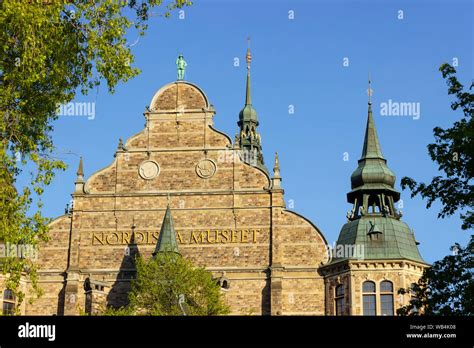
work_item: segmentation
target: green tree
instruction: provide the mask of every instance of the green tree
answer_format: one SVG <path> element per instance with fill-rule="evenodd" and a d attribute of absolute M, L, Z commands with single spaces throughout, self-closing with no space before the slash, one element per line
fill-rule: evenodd
<path fill-rule="evenodd" d="M 427 145 L 430 158 L 439 165 L 439 170 L 445 174 L 435 176 L 430 184 L 418 183 L 411 178 L 407 177 L 402 178 L 401 185 L 404 190 L 407 186 L 411 191 L 412 198 L 419 194 L 427 200 L 427 208 L 431 207 L 432 203 L 439 199 L 443 206 L 437 217 L 443 218 L 452 215 L 457 211 L 467 210 L 460 215 L 463 222 L 462 229 L 471 229 L 474 225 L 474 214 L 472 209 L 474 205 L 474 188 L 473 184 L 474 166 L 474 122 L 473 118 L 474 102 L 474 95 L 468 91 L 464 91 L 464 87 L 457 79 L 455 75 L 456 71 L 453 67 L 446 63 L 441 65 L 440 70 L 448 85 L 448 94 L 454 95 L 456 99 L 451 105 L 452 110 L 462 109 L 463 118 L 455 122 L 451 128 L 445 129 L 438 127 L 433 128 L 435 143 Z M 473 82 L 468 90 L 473 89 Z"/>
<path fill-rule="evenodd" d="M 56 112 L 58 105 L 70 102 L 79 90 L 85 95 L 93 88 L 105 82 L 112 93 L 117 83 L 126 81 L 139 73 L 139 69 L 133 66 L 133 57 L 127 37 L 139 37 L 144 35 L 150 15 L 169 17 L 172 10 L 191 4 L 189 0 L 173 0 L 164 5 L 161 12 L 155 14 L 151 11 L 162 4 L 163 0 L 130 1 L 104 0 L 91 1 L 5 0 L 0 2 L 0 178 L 0 242 L 7 243 L 37 245 L 38 241 L 47 241 L 47 224 L 50 220 L 41 215 L 41 196 L 45 188 L 52 180 L 56 171 L 65 169 L 65 164 L 54 157 L 54 147 L 51 139 L 52 123 L 57 117 Z M 33 260 L 7 256 L 0 261 L 0 273 L 7 276 L 6 286 L 14 291 L 21 302 L 25 296 L 19 287 L 21 275 L 28 273 L 37 294 L 41 294 L 36 279 L 36 268 Z M 18 182 L 18 176 L 27 168 L 32 180 L 21 188 Z"/>
<path fill-rule="evenodd" d="M 191 262 L 177 254 L 169 252 L 160 252 L 148 261 L 139 256 L 136 260 L 137 275 L 132 284 L 132 288 L 129 294 L 129 305 L 124 308 L 114 309 L 108 308 L 103 314 L 108 315 L 150 315 L 165 316 L 169 315 L 176 316 L 183 315 L 183 311 L 188 315 L 211 316 L 229 314 L 229 308 L 225 303 L 218 283 L 212 278 L 211 273 L 202 268 L 195 268 Z"/>
<path fill-rule="evenodd" d="M 471 235 L 471 239 L 466 248 L 462 248 L 457 242 L 451 249 L 453 254 L 445 257 L 441 260 L 434 263 L 431 268 L 426 269 L 418 282 L 413 284 L 411 288 L 401 289 L 397 293 L 404 294 L 411 294 L 411 299 L 409 304 L 397 310 L 397 314 L 413 316 L 422 315 L 440 315 L 444 316 L 455 315 L 474 315 L 474 298 L 473 263 L 474 237 Z"/>

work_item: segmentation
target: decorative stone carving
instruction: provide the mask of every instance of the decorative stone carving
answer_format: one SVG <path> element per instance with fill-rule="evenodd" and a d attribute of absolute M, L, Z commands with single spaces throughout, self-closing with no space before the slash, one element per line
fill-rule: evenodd
<path fill-rule="evenodd" d="M 159 175 L 160 171 L 160 168 L 157 162 L 151 160 L 147 160 L 143 162 L 142 162 L 139 167 L 139 176 L 146 180 L 150 180 L 155 178 Z"/>
<path fill-rule="evenodd" d="M 209 159 L 204 159 L 200 161 L 199 161 L 196 166 L 196 172 L 199 177 L 206 179 L 212 177 L 215 173 L 217 168 L 215 162 Z"/>

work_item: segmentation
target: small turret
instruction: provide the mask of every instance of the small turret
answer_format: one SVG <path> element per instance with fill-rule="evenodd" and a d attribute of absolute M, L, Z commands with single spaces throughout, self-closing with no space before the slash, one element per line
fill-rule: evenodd
<path fill-rule="evenodd" d="M 74 193 L 83 194 L 84 192 L 84 183 L 85 185 L 84 178 L 83 163 L 83 159 L 84 158 L 80 157 L 79 166 L 78 165 L 77 175 L 75 183 L 75 189 Z"/>

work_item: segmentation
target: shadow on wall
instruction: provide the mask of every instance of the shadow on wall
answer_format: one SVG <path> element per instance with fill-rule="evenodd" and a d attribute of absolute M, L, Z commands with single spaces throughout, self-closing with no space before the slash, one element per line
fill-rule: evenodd
<path fill-rule="evenodd" d="M 128 295 L 131 289 L 131 280 L 135 278 L 136 274 L 136 268 L 135 259 L 140 256 L 139 250 L 135 240 L 135 234 L 133 230 L 131 238 L 124 255 L 117 277 L 110 290 L 106 298 L 106 305 L 117 308 L 128 304 Z"/>
<path fill-rule="evenodd" d="M 63 316 L 64 314 L 65 296 L 65 294 L 66 280 L 63 281 L 63 286 L 61 290 L 58 295 L 57 306 L 57 315 L 59 316 Z M 65 274 L 64 277 L 66 277 Z"/>
<path fill-rule="evenodd" d="M 267 278 L 266 283 L 263 289 L 262 290 L 262 307 L 261 305 L 262 311 L 262 315 L 271 315 L 270 293 L 270 277 L 268 269 L 267 272 Z"/>

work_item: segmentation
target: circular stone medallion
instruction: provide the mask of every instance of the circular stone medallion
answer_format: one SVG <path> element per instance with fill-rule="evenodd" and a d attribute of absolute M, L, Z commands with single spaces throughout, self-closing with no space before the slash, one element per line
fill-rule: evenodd
<path fill-rule="evenodd" d="M 202 178 L 209 178 L 213 176 L 215 174 L 216 170 L 216 165 L 212 160 L 208 159 L 204 159 L 200 161 L 199 161 L 196 166 L 196 174 Z"/>
<path fill-rule="evenodd" d="M 159 175 L 160 169 L 160 168 L 157 162 L 151 160 L 147 160 L 143 162 L 142 162 L 139 167 L 139 176 L 146 180 L 150 180 L 153 179 Z"/>

